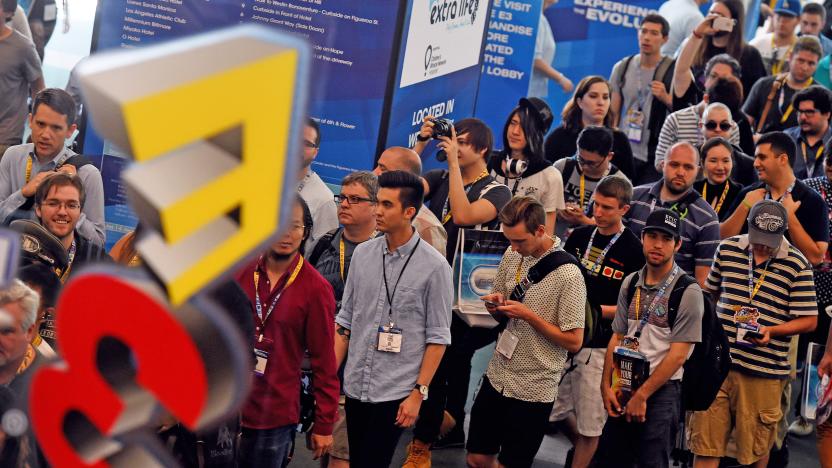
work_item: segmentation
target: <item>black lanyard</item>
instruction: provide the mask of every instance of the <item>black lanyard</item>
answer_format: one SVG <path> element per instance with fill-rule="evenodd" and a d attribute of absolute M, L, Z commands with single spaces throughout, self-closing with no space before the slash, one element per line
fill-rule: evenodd
<path fill-rule="evenodd" d="M 391 294 L 389 287 L 384 259 L 384 253 L 382 256 L 382 266 L 384 283 L 386 292 L 386 296 L 389 307 L 389 324 L 393 324 L 392 314 L 393 300 L 399 283 L 408 265 L 419 245 L 421 241 L 420 237 L 417 242 L 406 261 L 400 272 Z"/>

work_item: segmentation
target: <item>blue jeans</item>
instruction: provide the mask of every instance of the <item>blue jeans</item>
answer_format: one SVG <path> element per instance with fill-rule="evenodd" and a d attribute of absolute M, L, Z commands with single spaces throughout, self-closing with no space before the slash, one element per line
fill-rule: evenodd
<path fill-rule="evenodd" d="M 608 418 L 599 442 L 596 458 L 596 466 L 600 468 L 630 468 L 634 467 L 667 468 L 669 464 L 670 453 L 674 443 L 681 413 L 681 381 L 669 381 L 652 395 L 647 401 L 646 423 L 627 422 L 624 416 Z"/>
<path fill-rule="evenodd" d="M 243 428 L 240 441 L 238 466 L 254 468 L 281 468 L 285 466 L 295 437 L 296 425 L 289 425 L 271 429 L 257 429 Z"/>

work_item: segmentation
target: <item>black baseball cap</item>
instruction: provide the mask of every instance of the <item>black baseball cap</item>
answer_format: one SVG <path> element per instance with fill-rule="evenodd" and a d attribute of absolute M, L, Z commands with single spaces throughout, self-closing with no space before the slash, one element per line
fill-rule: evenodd
<path fill-rule="evenodd" d="M 647 218 L 643 231 L 661 231 L 670 235 L 677 239 L 681 238 L 681 220 L 679 215 L 674 211 L 662 208 L 654 210 Z"/>
<path fill-rule="evenodd" d="M 34 221 L 26 219 L 21 219 L 11 222 L 10 227 L 21 234 L 22 265 L 34 263 L 42 263 L 54 270 L 60 271 L 64 271 L 67 267 L 68 262 L 67 253 L 61 241 L 40 224 Z"/>
<path fill-rule="evenodd" d="M 530 110 L 530 112 L 538 121 L 542 126 L 543 134 L 548 133 L 554 119 L 551 109 L 545 101 L 536 97 L 524 97 L 519 100 L 519 106 Z"/>

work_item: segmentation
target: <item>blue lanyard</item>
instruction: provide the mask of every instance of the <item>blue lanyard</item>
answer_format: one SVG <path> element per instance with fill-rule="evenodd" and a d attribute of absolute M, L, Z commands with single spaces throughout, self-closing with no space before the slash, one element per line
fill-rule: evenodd
<path fill-rule="evenodd" d="M 679 271 L 679 266 L 675 265 L 673 270 L 649 305 L 647 310 L 641 319 L 635 335 L 636 338 L 639 338 L 644 327 L 648 321 L 650 315 L 666 292 L 667 288 L 672 284 Z M 638 288 L 637 295 L 636 313 L 639 314 L 640 302 L 640 296 L 641 288 Z"/>
<path fill-rule="evenodd" d="M 624 230 L 622 229 L 615 234 L 596 259 L 589 270 L 592 274 L 596 272 L 596 268 L 600 270 L 600 267 L 611 248 L 620 237 Z M 593 231 L 591 235 L 583 256 L 583 259 L 587 262 L 589 262 L 589 254 L 593 244 L 595 236 L 598 231 L 597 226 Z"/>

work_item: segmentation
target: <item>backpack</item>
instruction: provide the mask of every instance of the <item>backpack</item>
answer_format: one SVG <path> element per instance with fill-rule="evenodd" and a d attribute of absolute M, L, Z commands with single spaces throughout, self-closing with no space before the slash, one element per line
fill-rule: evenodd
<path fill-rule="evenodd" d="M 335 236 L 340 228 L 340 227 L 329 231 L 321 237 L 310 254 L 306 256 L 306 260 L 313 266 L 316 266 L 317 262 L 320 257 L 329 246 L 332 240 Z"/>
<path fill-rule="evenodd" d="M 701 342 L 695 344 L 692 353 L 685 363 L 682 384 L 682 408 L 687 411 L 704 411 L 710 407 L 728 373 L 731 364 L 729 343 L 716 312 L 715 304 L 709 293 L 702 291 L 704 308 L 702 321 Z M 697 281 L 689 275 L 684 274 L 677 281 L 669 297 L 668 306 L 668 320 L 671 330 L 674 326 L 682 296 L 687 288 Z M 628 304 L 632 301 L 640 274 L 636 272 L 631 279 L 626 295 Z"/>
<path fill-rule="evenodd" d="M 585 284 L 587 284 L 586 271 L 577 259 L 569 253 L 559 249 L 549 254 L 532 267 L 530 268 L 527 278 L 531 284 L 537 283 L 557 268 L 565 264 L 573 264 L 577 266 L 582 275 Z M 600 307 L 591 303 L 589 294 L 585 303 L 585 322 L 583 338 L 581 348 L 586 347 L 598 332 L 600 327 L 601 317 Z M 518 284 L 512 292 L 510 299 L 517 301 L 522 301 L 528 286 L 524 287 L 522 284 Z"/>

